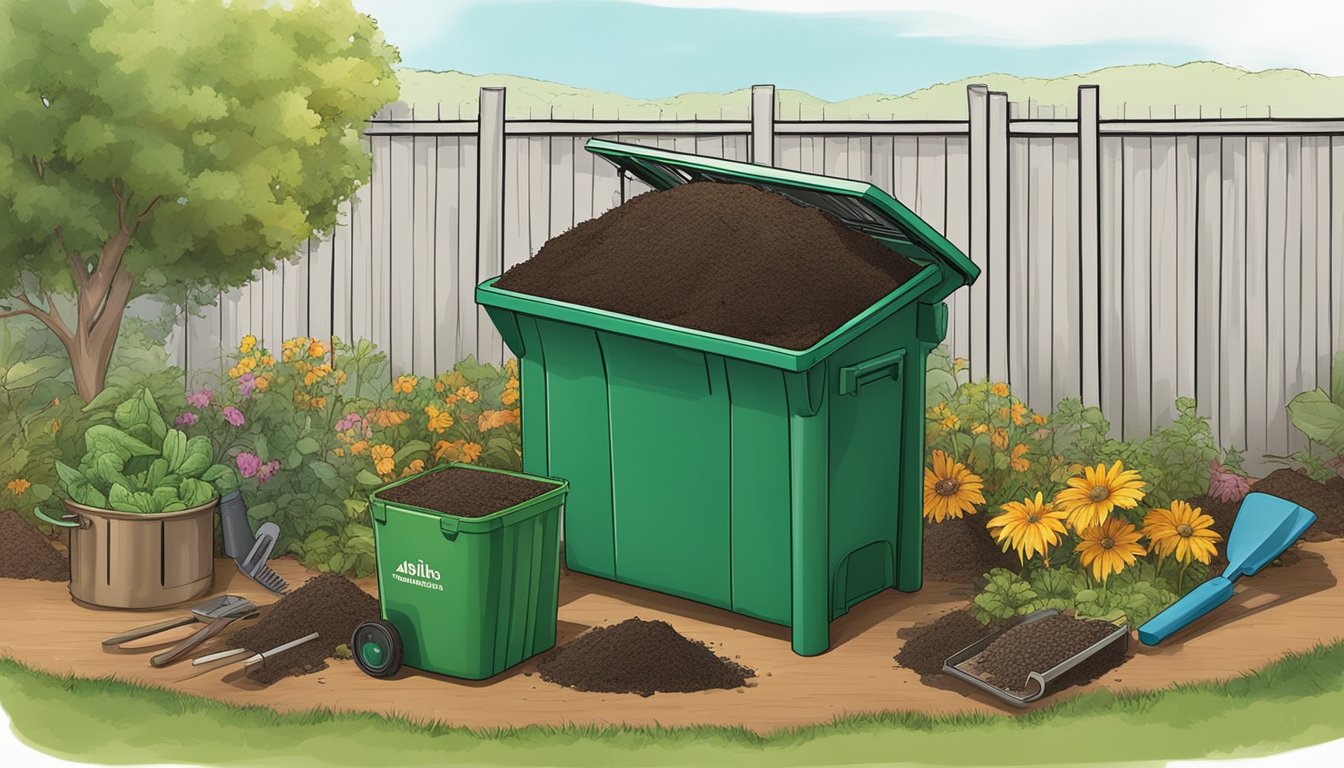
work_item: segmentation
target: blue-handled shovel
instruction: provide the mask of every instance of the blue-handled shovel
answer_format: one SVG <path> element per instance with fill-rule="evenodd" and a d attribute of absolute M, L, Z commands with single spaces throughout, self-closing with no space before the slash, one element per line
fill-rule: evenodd
<path fill-rule="evenodd" d="M 1222 575 L 1209 579 L 1140 627 L 1138 631 L 1140 641 L 1147 645 L 1156 645 L 1227 601 L 1233 595 L 1233 583 L 1242 575 L 1254 575 L 1280 555 L 1299 538 L 1316 519 L 1314 513 L 1290 501 L 1264 493 L 1251 493 L 1244 498 L 1230 534 L 1226 549 L 1228 564 Z"/>

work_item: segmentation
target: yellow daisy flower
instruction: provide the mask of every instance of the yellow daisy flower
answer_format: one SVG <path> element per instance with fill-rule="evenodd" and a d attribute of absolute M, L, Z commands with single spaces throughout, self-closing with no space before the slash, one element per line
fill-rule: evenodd
<path fill-rule="evenodd" d="M 1067 514 L 1056 509 L 1052 503 L 1045 502 L 1041 492 L 1037 492 L 1034 498 L 1027 497 L 1021 502 L 1010 502 L 1001 506 L 1002 512 L 985 523 L 999 544 L 1008 543 L 1017 552 L 1021 563 L 1037 554 L 1045 557 L 1049 548 L 1058 545 L 1066 531 L 1064 523 Z"/>
<path fill-rule="evenodd" d="M 953 461 L 944 451 L 934 450 L 932 456 L 932 468 L 926 468 L 924 478 L 924 499 L 923 514 L 926 519 L 936 523 L 976 513 L 975 505 L 984 503 L 982 479 L 967 469 L 963 464 Z"/>
<path fill-rule="evenodd" d="M 1213 518 L 1187 502 L 1178 500 L 1172 502 L 1169 509 L 1151 509 L 1144 518 L 1143 534 L 1150 540 L 1152 550 L 1161 557 L 1174 555 L 1177 561 L 1185 564 L 1196 561 L 1207 565 L 1217 553 L 1215 542 L 1222 540 L 1222 536 L 1212 529 Z"/>
<path fill-rule="evenodd" d="M 1134 565 L 1137 557 L 1146 554 L 1144 547 L 1138 543 L 1142 534 L 1131 524 L 1121 519 L 1112 518 L 1087 528 L 1080 533 L 1081 540 L 1075 548 L 1079 555 L 1079 563 L 1085 568 L 1091 568 L 1094 578 L 1105 583 L 1111 574 L 1118 574 L 1126 567 Z"/>
<path fill-rule="evenodd" d="M 1133 509 L 1145 495 L 1141 477 L 1137 472 L 1124 469 L 1121 461 L 1116 461 L 1108 470 L 1104 464 L 1084 468 L 1084 476 L 1069 478 L 1067 486 L 1055 496 L 1055 504 L 1069 514 L 1069 523 L 1077 532 L 1097 525 L 1106 520 L 1114 508 Z"/>

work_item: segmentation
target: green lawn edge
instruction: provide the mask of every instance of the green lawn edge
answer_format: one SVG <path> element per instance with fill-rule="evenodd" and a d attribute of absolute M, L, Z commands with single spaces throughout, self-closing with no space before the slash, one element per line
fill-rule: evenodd
<path fill-rule="evenodd" d="M 913 763 L 935 765 L 1143 764 L 1175 759 L 1259 757 L 1344 737 L 1344 643 L 1339 642 L 1286 656 L 1262 669 L 1227 681 L 1178 686 L 1141 693 L 1091 692 L 1023 716 L 964 714 L 930 716 L 906 711 L 856 715 L 825 724 L 777 731 L 765 736 L 732 727 L 647 728 L 578 726 L 475 730 L 418 720 L 412 715 L 334 714 L 324 709 L 282 715 L 263 707 L 239 707 L 163 689 L 110 679 L 52 675 L 0 656 L 0 701 L 18 738 L 35 749 L 68 760 L 115 764 L 176 762 L 208 765 L 343 766 L 413 766 L 450 764 L 588 766 L 614 764 L 634 766 L 696 765 L 775 766 Z"/>

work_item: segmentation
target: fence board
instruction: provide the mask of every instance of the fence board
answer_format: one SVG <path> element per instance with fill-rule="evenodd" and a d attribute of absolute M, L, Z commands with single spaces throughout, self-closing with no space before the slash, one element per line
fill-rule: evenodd
<path fill-rule="evenodd" d="M 1266 409 L 1268 366 L 1271 351 L 1268 337 L 1267 252 L 1269 146 L 1270 138 L 1254 136 L 1247 139 L 1246 206 L 1245 238 L 1246 242 L 1244 312 L 1246 316 L 1246 361 L 1265 361 L 1265 365 L 1248 365 L 1243 374 L 1246 380 L 1243 406 L 1248 444 L 1266 445 L 1267 427 L 1265 420 Z"/>
<path fill-rule="evenodd" d="M 462 255 L 459 242 L 461 199 L 459 195 L 461 160 L 460 139 L 456 137 L 437 137 L 435 161 L 435 198 L 432 213 L 434 218 L 433 265 L 434 306 L 431 314 L 433 319 L 433 369 L 437 372 L 447 369 L 467 353 L 459 348 L 458 307 L 466 298 L 459 294 L 458 277 Z"/>
<path fill-rule="evenodd" d="M 1344 350 L 1344 137 L 1336 136 L 1331 138 L 1331 184 L 1329 198 L 1332 202 L 1330 218 L 1331 248 L 1330 254 L 1331 338 L 1330 350 L 1332 356 L 1330 360 L 1332 378 L 1338 373 L 1334 369 L 1337 358 L 1333 356 Z"/>
<path fill-rule="evenodd" d="M 1331 292 L 1332 249 L 1337 243 L 1344 247 L 1344 226 L 1332 227 L 1332 200 L 1344 210 L 1344 195 L 1331 193 L 1332 174 L 1331 169 L 1331 139 L 1327 137 L 1313 138 L 1316 148 L 1316 220 L 1317 242 L 1315 275 L 1316 309 L 1311 316 L 1316 322 L 1316 386 L 1330 392 L 1331 360 L 1333 351 L 1331 329 L 1331 302 L 1344 299 L 1344 295 Z M 1344 256 L 1344 250 L 1340 250 L 1339 256 Z"/>
<path fill-rule="evenodd" d="M 429 320 L 435 315 L 436 265 L 435 255 L 438 163 L 437 156 L 437 141 L 434 137 L 416 136 L 411 147 L 411 184 L 407 188 L 412 196 L 405 202 L 411 212 L 410 247 L 401 249 L 409 252 L 408 272 L 398 277 L 399 281 L 410 280 L 413 284 L 409 292 L 411 308 L 402 321 L 409 334 L 410 371 L 419 376 L 433 376 L 435 372 L 436 328 Z"/>
<path fill-rule="evenodd" d="M 777 167 L 798 171 L 802 170 L 803 137 L 797 136 L 778 136 L 776 140 L 777 144 L 775 155 Z M 725 157 L 727 148 L 725 144 Z"/>
<path fill-rule="evenodd" d="M 1174 137 L 1152 137 L 1151 142 L 1151 162 L 1150 241 L 1151 263 L 1149 295 L 1151 299 L 1150 309 L 1151 361 L 1151 404 L 1152 426 L 1156 428 L 1170 424 L 1175 416 L 1174 404 L 1177 394 L 1177 378 L 1179 370 L 1179 330 L 1177 310 L 1184 298 L 1180 291 L 1177 239 L 1178 182 L 1177 178 L 1176 141 Z"/>
<path fill-rule="evenodd" d="M 1219 420 L 1222 444 L 1239 448 L 1247 448 L 1246 401 L 1246 374 L 1247 350 L 1245 332 L 1247 327 L 1245 280 L 1247 252 L 1247 137 L 1227 137 L 1222 140 L 1222 173 L 1221 177 L 1222 225 L 1221 285 L 1219 321 Z"/>
<path fill-rule="evenodd" d="M 1318 386 L 1318 287 L 1316 283 L 1318 272 L 1319 225 L 1317 200 L 1318 178 L 1318 145 L 1316 137 L 1302 137 L 1301 146 L 1299 188 L 1298 193 L 1301 201 L 1300 220 L 1300 238 L 1299 291 L 1301 302 L 1299 307 L 1291 307 L 1295 312 L 1294 321 L 1299 323 L 1299 357 L 1301 369 L 1298 389 L 1291 394 Z M 1289 448 L 1293 451 L 1305 448 L 1308 440 L 1289 422 Z M 1329 233 L 1328 227 L 1324 234 L 1328 246 Z"/>
<path fill-rule="evenodd" d="M 1100 407 L 1111 423 L 1111 435 L 1116 438 L 1120 435 L 1124 417 L 1124 323 L 1126 312 L 1122 282 L 1124 277 L 1122 228 L 1123 212 L 1123 148 L 1121 139 L 1104 137 L 1098 142 L 1101 161 L 1099 173 L 1100 283 L 1100 325 L 1099 387 Z"/>
<path fill-rule="evenodd" d="M 969 161 L 968 139 L 962 137 L 947 138 L 946 178 L 945 193 L 946 237 L 965 254 L 970 254 Z M 969 339 L 970 298 L 968 290 L 959 290 L 949 297 L 949 322 L 948 343 L 954 357 L 969 357 Z"/>
<path fill-rule="evenodd" d="M 412 204 L 415 199 L 417 176 L 423 175 L 415 156 L 414 137 L 391 137 L 391 162 L 388 180 L 390 212 L 387 234 L 389 245 L 387 278 L 389 285 L 388 309 L 391 336 L 385 348 L 392 370 L 415 372 L 415 313 L 417 257 L 415 238 L 416 211 Z"/>
<path fill-rule="evenodd" d="M 370 339 L 379 348 L 390 353 L 391 319 L 391 297 L 393 289 L 390 272 L 391 202 L 391 176 L 395 171 L 391 162 L 391 148 L 390 137 L 373 137 L 374 169 L 371 181 L 371 221 L 369 230 L 372 252 L 372 261 L 370 273 Z"/>
<path fill-rule="evenodd" d="M 1053 267 L 1056 257 L 1054 235 L 1054 156 L 1053 139 L 1047 138 L 1029 138 L 1028 222 L 1027 249 L 1021 267 L 1026 273 L 1026 292 L 1014 292 L 1010 299 L 1011 306 L 1026 300 L 1028 327 L 1028 344 L 1026 401 L 1032 410 L 1050 412 L 1055 401 L 1053 390 L 1053 365 L 1060 351 L 1052 349 L 1053 323 Z M 1059 243 L 1061 252 L 1065 252 L 1064 245 Z"/>
<path fill-rule="evenodd" d="M 917 142 L 917 185 L 914 201 L 916 214 L 941 233 L 946 231 L 945 189 L 946 157 L 946 141 L 944 137 L 918 137 Z"/>
<path fill-rule="evenodd" d="M 1172 224 L 1175 228 L 1177 302 L 1175 307 L 1176 327 L 1176 363 L 1175 382 L 1176 396 L 1196 398 L 1196 310 L 1198 305 L 1196 231 L 1199 223 L 1198 196 L 1198 138 L 1191 136 L 1176 138 L 1175 156 L 1176 164 L 1174 178 L 1176 200 L 1174 206 L 1175 218 Z"/>
<path fill-rule="evenodd" d="M 894 178 L 895 156 L 893 136 L 876 136 L 872 138 L 870 164 L 870 180 L 874 185 L 895 196 Z"/>
<path fill-rule="evenodd" d="M 1008 218 L 1007 227 L 1009 240 L 1007 306 L 1006 316 L 1007 338 L 1012 341 L 1007 353 L 1007 373 L 1001 380 L 1012 382 L 1019 397 L 1028 401 L 1032 375 L 1029 366 L 1031 349 L 1029 284 L 1034 257 L 1031 240 L 1032 220 L 1032 182 L 1034 175 L 1030 169 L 1030 140 L 1023 138 L 1010 138 L 1008 166 L 1021 171 L 1011 173 L 1008 201 Z"/>
<path fill-rule="evenodd" d="M 1009 310 L 1008 295 L 1008 218 L 1009 196 L 1008 127 L 1006 94 L 991 91 L 989 98 L 987 137 L 989 145 L 988 154 L 989 162 L 988 207 L 989 301 L 984 318 L 988 324 L 988 376 L 994 380 L 1008 380 L 1008 356 L 1011 345 L 1007 332 L 1007 325 L 1003 320 Z"/>
<path fill-rule="evenodd" d="M 1079 227 L 1079 165 L 1078 140 L 1055 137 L 1053 141 L 1053 182 L 1052 197 L 1053 225 L 1052 252 L 1054 256 L 1051 279 L 1052 291 L 1049 300 L 1052 332 L 1049 345 L 1053 358 L 1049 363 L 1052 379 L 1052 400 L 1045 408 L 1053 408 L 1054 403 L 1063 397 L 1077 398 L 1082 396 L 1081 370 L 1082 348 L 1080 332 L 1081 306 Z"/>
<path fill-rule="evenodd" d="M 1277 292 L 1282 329 L 1281 339 L 1283 355 L 1283 365 L 1269 383 L 1278 387 L 1271 390 L 1267 404 L 1271 409 L 1268 427 L 1271 435 L 1279 435 L 1284 453 L 1290 453 L 1296 446 L 1305 447 L 1305 441 L 1297 442 L 1286 411 L 1286 401 L 1302 390 L 1305 380 L 1301 354 L 1302 325 L 1300 315 L 1302 300 L 1302 200 L 1301 193 L 1302 145 L 1300 137 L 1286 137 L 1285 207 L 1282 225 L 1284 229 L 1281 287 Z M 1273 440 L 1268 443 L 1273 451 Z"/>
<path fill-rule="evenodd" d="M 1147 434 L 1152 424 L 1152 333 L 1150 307 L 1151 303 L 1151 194 L 1152 182 L 1151 139 L 1145 138 L 1123 138 L 1124 198 L 1121 238 L 1124 276 L 1125 330 L 1122 344 L 1124 360 L 1124 408 L 1122 435 L 1127 440 Z"/>
<path fill-rule="evenodd" d="M 331 298 L 332 334 L 346 341 L 350 341 L 355 338 L 352 332 L 352 315 L 354 311 L 351 293 L 352 286 L 351 279 L 352 255 L 350 239 L 352 230 L 352 201 L 346 200 L 338 207 L 337 224 L 332 232 L 332 277 Z"/>
<path fill-rule="evenodd" d="M 332 303 L 333 277 L 333 240 L 331 232 L 315 237 L 309 241 L 307 298 L 308 296 L 308 334 L 321 339 L 329 339 L 333 335 L 332 324 L 333 320 Z"/>
<path fill-rule="evenodd" d="M 1220 415 L 1221 348 L 1220 344 L 1222 283 L 1223 225 L 1223 139 L 1216 137 L 1198 137 L 1196 202 L 1197 222 L 1195 231 L 1196 273 L 1195 393 L 1198 414 L 1210 420 L 1215 438 L 1221 445 L 1227 442 L 1220 437 L 1223 426 Z"/>
<path fill-rule="evenodd" d="M 478 139 L 474 137 L 462 137 L 459 141 L 458 183 L 459 195 L 458 227 L 457 312 L 457 345 L 459 356 L 480 355 L 479 328 L 481 318 L 474 301 L 474 287 L 478 283 L 477 238 L 479 219 L 477 208 L 477 189 L 479 173 Z"/>

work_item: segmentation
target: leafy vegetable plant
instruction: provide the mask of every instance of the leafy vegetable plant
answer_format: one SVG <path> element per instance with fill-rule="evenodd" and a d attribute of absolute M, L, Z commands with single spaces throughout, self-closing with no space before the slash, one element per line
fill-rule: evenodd
<path fill-rule="evenodd" d="M 188 439 L 183 432 L 167 426 L 149 389 L 141 388 L 115 408 L 114 425 L 96 423 L 84 432 L 85 453 L 76 468 L 58 461 L 56 467 L 66 493 L 72 501 L 88 506 L 128 513 L 153 514 L 186 510 L 207 503 L 217 495 L 217 488 L 230 488 L 236 485 L 236 474 L 229 467 L 213 463 L 213 449 L 208 437 L 199 436 Z"/>

